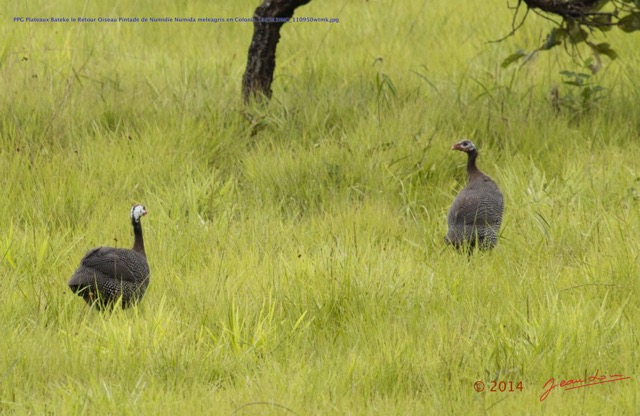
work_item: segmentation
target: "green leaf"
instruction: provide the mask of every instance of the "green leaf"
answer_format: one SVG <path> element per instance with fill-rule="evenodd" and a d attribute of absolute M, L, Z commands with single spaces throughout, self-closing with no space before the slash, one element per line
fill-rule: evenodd
<path fill-rule="evenodd" d="M 618 56 L 617 52 L 611 48 L 609 43 L 600 43 L 600 44 L 593 45 L 595 44 L 590 44 L 591 47 L 594 52 L 595 53 L 604 55 L 608 56 L 611 60 L 615 60 Z"/>
<path fill-rule="evenodd" d="M 570 24 L 568 30 L 568 36 L 570 43 L 577 44 L 586 40 L 588 36 L 588 32 L 581 28 L 579 24 Z"/>
<path fill-rule="evenodd" d="M 560 71 L 560 74 L 567 77 L 576 77 L 577 75 L 578 74 L 572 71 L 562 70 L 564 71 Z"/>
<path fill-rule="evenodd" d="M 543 50 L 548 50 L 558 45 L 562 44 L 562 41 L 567 37 L 567 30 L 559 28 L 554 28 L 549 34 L 545 42 L 541 48 Z"/>
<path fill-rule="evenodd" d="M 625 32 L 629 33 L 640 29 L 640 12 L 634 12 L 620 19 L 617 24 L 619 28 Z"/>
<path fill-rule="evenodd" d="M 591 20 L 597 24 L 597 28 L 602 31 L 605 32 L 611 30 L 612 26 L 612 15 L 610 14 L 604 14 L 600 15 L 596 15 L 591 18 Z"/>
<path fill-rule="evenodd" d="M 521 50 L 519 50 L 505 58 L 501 64 L 501 67 L 504 68 L 508 67 L 511 64 L 517 61 L 523 57 L 527 55 L 525 51 Z"/>

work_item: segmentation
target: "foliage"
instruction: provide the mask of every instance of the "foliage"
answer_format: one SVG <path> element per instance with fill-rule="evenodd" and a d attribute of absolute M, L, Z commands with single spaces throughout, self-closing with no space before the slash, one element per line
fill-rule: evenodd
<path fill-rule="evenodd" d="M 600 56 L 604 55 L 613 60 L 617 58 L 618 54 L 609 43 L 595 43 L 591 38 L 595 32 L 606 32 L 614 28 L 618 28 L 622 31 L 628 33 L 640 30 L 640 2 L 636 0 L 518 0 L 514 16 L 514 23 L 523 1 L 527 8 L 524 16 L 519 24 L 519 28 L 523 24 L 530 10 L 547 17 L 558 25 L 550 31 L 545 41 L 539 48 L 528 54 L 518 51 L 508 56 L 503 62 L 503 68 L 523 58 L 529 58 L 538 52 L 544 50 L 548 50 L 560 45 L 567 45 L 571 48 L 575 48 L 580 44 L 586 44 L 592 53 L 597 64 L 590 68 L 593 73 L 597 72 L 600 67 Z M 560 21 L 553 21 L 553 16 L 561 17 Z M 518 29 L 514 26 L 512 34 Z"/>
<path fill-rule="evenodd" d="M 568 93 L 563 93 L 554 88 L 552 91 L 552 104 L 558 113 L 562 109 L 567 110 L 570 116 L 575 119 L 580 119 L 595 109 L 596 106 L 606 98 L 608 90 L 601 85 L 597 84 L 595 79 L 596 75 L 592 74 L 591 71 L 574 71 L 564 70 L 559 72 L 563 79 L 562 83 L 568 88 Z M 584 65 L 586 69 L 591 68 L 592 64 L 589 59 Z"/>
<path fill-rule="evenodd" d="M 579 73 L 571 71 L 560 71 L 564 78 L 563 84 L 573 86 L 577 91 L 577 93 L 572 93 L 562 100 L 562 104 L 577 113 L 586 112 L 591 110 L 596 102 L 602 100 L 604 97 L 603 93 L 607 90 L 599 85 L 594 85 L 590 80 L 593 75 L 586 73 Z"/>

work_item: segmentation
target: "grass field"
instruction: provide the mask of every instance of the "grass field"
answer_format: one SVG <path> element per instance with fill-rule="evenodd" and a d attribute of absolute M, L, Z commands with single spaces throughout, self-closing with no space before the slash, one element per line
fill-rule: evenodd
<path fill-rule="evenodd" d="M 607 90 L 589 105 L 577 101 L 578 89 L 562 84 L 561 70 L 578 71 L 585 56 L 572 60 L 561 48 L 540 54 L 528 65 L 500 68 L 501 61 L 519 48 L 533 50 L 550 28 L 550 23 L 536 16 L 504 43 L 487 43 L 509 33 L 512 14 L 504 1 L 313 1 L 296 12 L 297 17 L 339 17 L 340 23 L 296 23 L 283 26 L 272 102 L 267 106 L 243 107 L 240 84 L 252 30 L 251 23 L 18 23 L 12 17 L 250 17 L 258 2 L 167 1 L 155 2 L 21 2 L 10 0 L 2 16 L 0 44 L 0 413 L 13 414 L 425 415 L 430 414 L 479 415 L 536 414 L 635 415 L 640 407 L 640 288 L 638 254 L 640 247 L 640 61 L 638 36 L 609 32 L 606 38 L 621 54 L 588 81 Z M 149 213 L 142 222 L 152 281 L 142 304 L 129 310 L 99 314 L 70 292 L 66 284 L 87 249 L 101 245 L 131 246 L 133 237 L 128 215 L 132 203 L 144 203 Z M 507 203 L 500 242 L 494 251 L 465 258 L 444 245 L 447 209 L 465 182 L 465 155 L 448 149 L 462 137 L 471 137 L 480 149 L 479 166 L 500 185 Z M 545 382 L 592 377 L 620 373 L 631 379 L 570 390 L 554 389 L 542 403 Z M 566 105 L 556 115 L 548 97 L 555 85 Z M 493 380 L 513 383 L 514 392 L 489 392 Z M 477 380 L 487 384 L 484 393 L 473 390 Z"/>

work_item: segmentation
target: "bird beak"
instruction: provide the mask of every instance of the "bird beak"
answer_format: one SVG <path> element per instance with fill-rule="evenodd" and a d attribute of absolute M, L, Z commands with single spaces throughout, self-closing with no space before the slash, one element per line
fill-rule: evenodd
<path fill-rule="evenodd" d="M 456 144 L 452 146 L 450 150 L 460 150 L 459 144 Z"/>

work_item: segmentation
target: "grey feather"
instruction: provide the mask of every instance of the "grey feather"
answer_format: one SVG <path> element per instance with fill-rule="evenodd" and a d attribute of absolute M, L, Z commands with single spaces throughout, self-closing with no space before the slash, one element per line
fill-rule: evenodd
<path fill-rule="evenodd" d="M 122 307 L 126 308 L 141 300 L 148 286 L 150 271 L 146 258 L 142 236 L 142 231 L 140 223 L 132 218 L 135 237 L 134 249 L 128 249 L 108 247 L 99 247 L 89 250 L 82 259 L 78 268 L 72 276 L 69 282 L 69 286 L 72 291 L 80 296 L 90 305 L 102 309 L 113 306 L 119 298 L 122 298 Z"/>
<path fill-rule="evenodd" d="M 448 213 L 448 231 L 445 241 L 459 248 L 476 246 L 481 249 L 491 249 L 497 244 L 499 231 L 501 226 L 504 209 L 504 198 L 496 183 L 488 176 L 478 170 L 475 164 L 475 160 L 477 156 L 477 151 L 472 143 L 467 140 L 454 145 L 453 149 L 467 152 L 469 156 L 467 168 L 468 176 L 468 184 L 456 197 Z"/>

